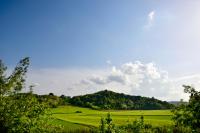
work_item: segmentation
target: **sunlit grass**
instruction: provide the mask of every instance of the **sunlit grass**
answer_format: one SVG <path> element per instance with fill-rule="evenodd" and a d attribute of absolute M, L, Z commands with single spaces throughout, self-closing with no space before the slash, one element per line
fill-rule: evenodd
<path fill-rule="evenodd" d="M 60 107 L 52 109 L 53 117 L 75 125 L 69 126 L 71 128 L 77 128 L 79 124 L 81 126 L 83 126 L 79 128 L 88 127 L 97 127 L 99 126 L 101 117 L 106 117 L 107 113 L 110 112 L 112 116 L 113 122 L 117 125 L 122 125 L 133 122 L 134 120 L 138 119 L 143 115 L 146 123 L 150 123 L 155 126 L 164 125 L 171 125 L 172 123 L 171 118 L 171 114 L 170 110 L 126 110 L 128 111 L 120 110 L 103 110 L 103 111 L 88 109 L 89 108 L 84 108 L 72 106 L 60 106 Z M 69 124 L 65 123 L 64 127 L 68 128 L 68 125 Z M 76 111 L 80 111 L 83 113 L 76 113 Z"/>

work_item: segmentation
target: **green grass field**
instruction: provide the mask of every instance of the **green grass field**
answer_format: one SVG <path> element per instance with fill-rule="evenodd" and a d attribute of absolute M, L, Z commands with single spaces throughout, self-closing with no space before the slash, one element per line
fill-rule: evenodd
<path fill-rule="evenodd" d="M 135 120 L 140 118 L 142 114 L 146 123 L 150 123 L 155 126 L 164 125 L 170 125 L 174 123 L 171 120 L 171 114 L 170 110 L 131 110 L 126 111 L 122 110 L 103 110 L 103 111 L 88 109 L 89 108 L 84 108 L 72 106 L 60 106 L 60 107 L 52 109 L 53 117 L 56 118 L 55 123 L 55 124 L 59 124 L 63 125 L 65 129 L 74 129 L 85 128 L 87 129 L 93 127 L 98 127 L 100 122 L 101 117 L 106 117 L 106 116 L 109 111 L 111 115 L 113 120 L 114 124 L 119 125 L 123 125 L 131 122 Z M 76 113 L 76 111 L 80 111 L 83 113 Z"/>

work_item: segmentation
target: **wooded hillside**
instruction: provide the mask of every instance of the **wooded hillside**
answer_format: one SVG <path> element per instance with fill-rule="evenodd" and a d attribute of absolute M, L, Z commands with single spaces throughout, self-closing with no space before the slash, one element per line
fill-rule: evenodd
<path fill-rule="evenodd" d="M 69 101 L 72 105 L 80 106 L 84 107 L 88 107 L 96 109 L 139 109 L 144 109 L 148 110 L 155 109 L 169 109 L 173 107 L 173 105 L 168 103 L 169 102 L 158 100 L 159 99 L 144 97 L 140 96 L 136 96 L 126 95 L 122 93 L 118 93 L 106 90 L 91 94 L 89 94 L 81 96 L 76 96 L 71 98 Z"/>

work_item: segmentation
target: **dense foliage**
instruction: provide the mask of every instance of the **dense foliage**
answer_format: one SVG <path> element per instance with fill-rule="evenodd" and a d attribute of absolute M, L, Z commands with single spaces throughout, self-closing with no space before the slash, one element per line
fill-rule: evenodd
<path fill-rule="evenodd" d="M 32 87 L 30 87 L 30 92 L 26 94 L 20 93 L 23 87 L 24 87 L 25 79 L 25 75 L 27 71 L 29 64 L 29 58 L 24 58 L 24 59 L 20 61 L 13 71 L 10 76 L 6 76 L 6 68 L 0 59 L 0 132 L 24 133 L 24 132 L 28 133 L 47 132 L 52 132 L 59 131 L 59 128 L 55 127 L 51 125 L 47 123 L 51 120 L 49 117 L 48 108 L 46 104 L 47 103 L 39 102 L 35 95 L 32 94 Z"/>
<path fill-rule="evenodd" d="M 174 120 L 176 125 L 179 126 L 183 126 L 191 128 L 194 132 L 200 132 L 200 92 L 196 91 L 193 87 L 184 85 L 184 89 L 185 93 L 189 93 L 190 94 L 190 98 L 188 104 L 183 104 L 177 107 L 173 110 L 173 120 Z"/>
<path fill-rule="evenodd" d="M 59 106 L 68 105 L 69 103 L 70 97 L 68 96 L 63 95 L 59 96 L 54 95 L 53 93 L 51 93 L 44 95 L 32 94 L 32 96 L 34 96 L 40 103 L 44 103 L 50 108 L 55 108 Z M 20 93 L 20 94 L 25 96 L 26 94 L 28 97 L 29 93 Z"/>
<path fill-rule="evenodd" d="M 48 104 L 49 107 L 54 108 L 55 108 L 61 105 L 65 105 L 69 104 L 69 101 L 70 97 L 62 95 L 61 96 L 57 96 L 52 93 L 49 93 L 49 95 L 39 95 L 35 94 L 38 99 L 40 102 L 44 102 Z"/>
<path fill-rule="evenodd" d="M 73 97 L 70 99 L 70 103 L 73 105 L 79 106 L 92 108 L 95 109 L 142 109 L 146 110 L 161 109 L 169 109 L 173 107 L 173 105 L 168 103 L 168 102 L 155 99 L 156 98 L 150 98 L 138 96 L 134 96 L 126 95 L 121 93 L 121 94 L 106 90 L 105 91 L 101 91 L 93 94 L 89 94 L 81 96 L 77 96 Z"/>

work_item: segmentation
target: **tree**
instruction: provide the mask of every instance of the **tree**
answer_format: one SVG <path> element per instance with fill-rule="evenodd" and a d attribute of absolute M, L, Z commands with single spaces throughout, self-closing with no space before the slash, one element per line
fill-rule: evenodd
<path fill-rule="evenodd" d="M 184 88 L 184 92 L 190 94 L 190 98 L 188 104 L 182 104 L 177 107 L 173 110 L 173 120 L 174 120 L 176 125 L 181 126 L 188 127 L 195 131 L 196 132 L 200 132 L 200 100 L 200 92 L 196 91 L 192 86 L 183 85 Z"/>
<path fill-rule="evenodd" d="M 6 73 L 5 73 L 7 69 L 3 63 L 1 59 L 0 61 L 0 96 L 9 95 L 13 94 L 14 93 L 18 93 L 23 87 L 25 80 L 25 78 L 24 78 L 28 68 L 29 64 L 29 59 L 28 57 L 23 59 L 22 59 L 15 68 L 11 75 L 8 77 L 6 77 Z"/>
<path fill-rule="evenodd" d="M 99 126 L 100 133 L 105 133 L 106 131 L 105 120 L 102 116 L 100 123 L 100 128 Z"/>
<path fill-rule="evenodd" d="M 28 69 L 29 63 L 29 57 L 22 59 L 15 68 L 13 72 L 12 72 L 10 76 L 6 76 L 6 70 L 7 68 L 0 59 L 0 117 L 0 132 L 52 132 L 57 129 L 48 124 L 49 116 L 47 109 L 48 109 L 45 103 L 40 103 L 36 97 L 32 94 L 32 86 L 30 86 L 30 92 L 26 94 L 27 93 L 21 93 L 22 89 L 24 88 L 25 78 L 26 73 Z"/>
<path fill-rule="evenodd" d="M 49 96 L 54 96 L 54 93 L 49 93 Z"/>
<path fill-rule="evenodd" d="M 101 118 L 100 125 L 99 129 L 100 133 L 115 133 L 117 131 L 114 124 L 112 123 L 112 119 L 110 113 L 108 113 L 106 118 L 104 119 L 105 118 Z"/>
<path fill-rule="evenodd" d="M 110 113 L 108 113 L 107 115 L 106 122 L 107 126 L 108 124 L 107 129 L 107 133 L 112 133 L 113 126 L 112 121 L 112 119 Z"/>

